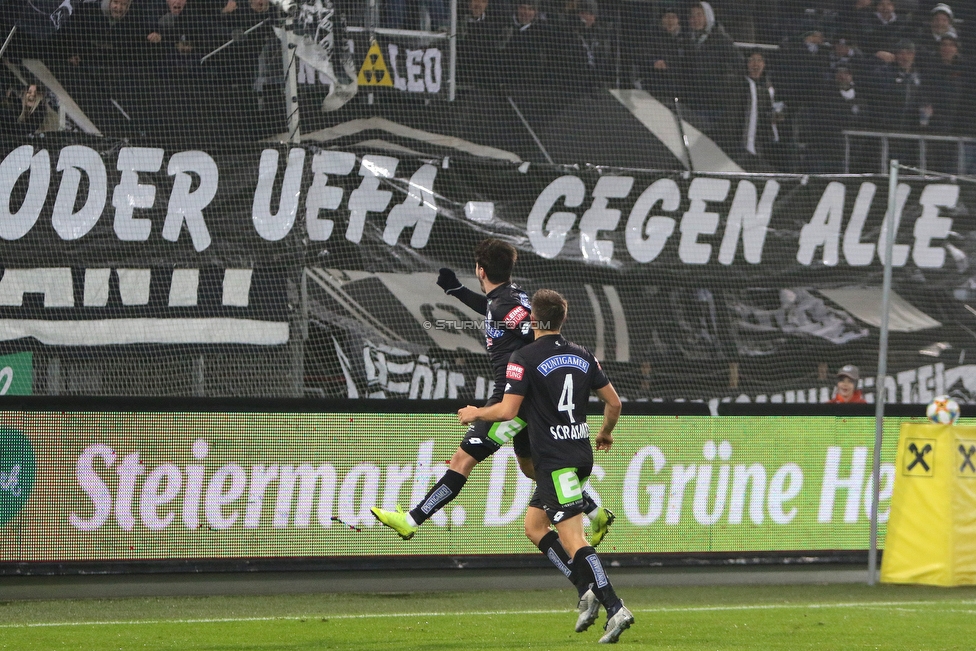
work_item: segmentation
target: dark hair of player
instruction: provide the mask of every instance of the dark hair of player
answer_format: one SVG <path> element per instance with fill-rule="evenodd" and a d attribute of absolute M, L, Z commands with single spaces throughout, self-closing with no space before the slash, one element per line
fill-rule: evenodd
<path fill-rule="evenodd" d="M 512 273 L 517 257 L 516 249 L 512 245 L 497 239 L 489 238 L 480 242 L 474 252 L 475 263 L 485 270 L 488 280 L 493 283 L 503 283 L 510 282 Z"/>
<path fill-rule="evenodd" d="M 534 293 L 531 301 L 532 305 L 532 316 L 539 329 L 549 331 L 559 331 L 565 321 L 568 305 L 566 300 L 556 291 L 549 289 L 540 289 Z"/>

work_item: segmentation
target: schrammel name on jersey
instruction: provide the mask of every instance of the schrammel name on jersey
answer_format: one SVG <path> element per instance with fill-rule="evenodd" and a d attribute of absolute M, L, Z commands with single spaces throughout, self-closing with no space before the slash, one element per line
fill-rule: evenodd
<path fill-rule="evenodd" d="M 550 432 L 552 437 L 557 440 L 574 439 L 585 439 L 589 437 L 590 431 L 587 423 L 583 423 L 568 425 L 558 425 L 550 426 Z"/>

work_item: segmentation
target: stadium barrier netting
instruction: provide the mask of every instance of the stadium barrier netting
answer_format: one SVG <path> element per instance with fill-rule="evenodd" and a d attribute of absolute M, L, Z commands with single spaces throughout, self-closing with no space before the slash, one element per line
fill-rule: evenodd
<path fill-rule="evenodd" d="M 3 31 L 3 158 L 1 163 L 0 394 L 483 399 L 491 382 L 479 318 L 433 284 L 439 267 L 452 267 L 474 289 L 472 249 L 484 236 L 505 239 L 521 252 L 514 279 L 528 290 L 555 287 L 571 301 L 567 335 L 592 349 L 628 401 L 811 403 L 829 400 L 839 366 L 857 364 L 866 399 L 873 399 L 888 179 L 878 174 L 890 159 L 959 176 L 906 175 L 897 188 L 893 312 L 886 401 L 917 404 L 943 393 L 974 402 L 976 367 L 966 359 L 976 333 L 970 216 L 973 120 L 967 98 L 972 76 L 961 63 L 970 9 L 931 12 L 924 2 L 877 27 L 870 13 L 851 14 L 828 3 L 635 3 L 387 2 L 374 11 L 359 3 L 178 0 L 0 2 Z"/>

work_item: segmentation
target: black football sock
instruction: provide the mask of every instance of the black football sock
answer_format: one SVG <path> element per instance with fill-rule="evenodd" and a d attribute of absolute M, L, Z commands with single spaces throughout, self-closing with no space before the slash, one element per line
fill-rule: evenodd
<path fill-rule="evenodd" d="M 552 564 L 564 574 L 577 588 L 580 598 L 589 587 L 588 583 L 582 583 L 578 574 L 575 570 L 575 565 L 563 547 L 556 531 L 549 531 L 539 542 L 538 547 L 543 554 L 549 559 Z"/>
<path fill-rule="evenodd" d="M 608 618 L 613 616 L 622 606 L 622 602 L 615 592 L 604 569 L 595 549 L 590 546 L 579 548 L 574 556 L 573 562 L 577 571 L 581 577 L 581 581 L 592 582 L 591 588 L 601 603 L 607 610 Z"/>
<path fill-rule="evenodd" d="M 583 508 L 583 512 L 588 516 L 593 516 L 599 508 L 599 506 L 588 493 L 584 490 L 582 493 L 582 499 L 584 503 Z"/>
<path fill-rule="evenodd" d="M 431 489 L 420 503 L 408 513 L 419 526 L 456 497 L 463 487 L 467 479 L 463 474 L 448 469 L 442 477 Z"/>
<path fill-rule="evenodd" d="M 567 565 L 570 569 L 572 573 L 570 577 L 571 581 L 577 589 L 579 598 L 582 599 L 584 594 L 590 589 L 591 583 L 577 572 L 575 564 L 571 558 Z"/>

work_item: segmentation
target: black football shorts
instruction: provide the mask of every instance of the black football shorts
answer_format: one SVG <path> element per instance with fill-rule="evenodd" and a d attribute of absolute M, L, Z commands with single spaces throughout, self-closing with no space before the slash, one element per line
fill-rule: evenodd
<path fill-rule="evenodd" d="M 550 521 L 555 524 L 585 512 L 587 502 L 584 498 L 583 488 L 592 470 L 592 465 L 579 468 L 570 467 L 553 470 L 536 470 L 536 489 L 530 501 L 530 506 L 542 509 L 547 515 Z"/>

